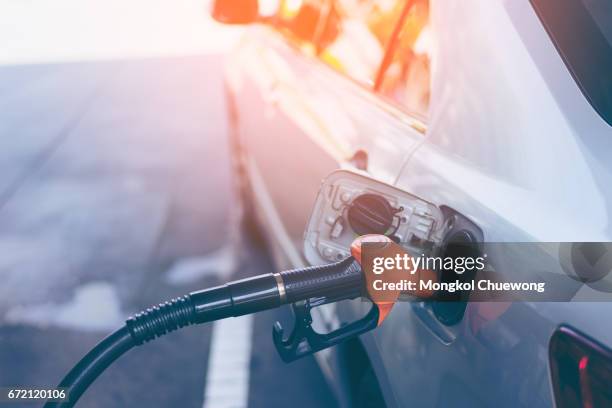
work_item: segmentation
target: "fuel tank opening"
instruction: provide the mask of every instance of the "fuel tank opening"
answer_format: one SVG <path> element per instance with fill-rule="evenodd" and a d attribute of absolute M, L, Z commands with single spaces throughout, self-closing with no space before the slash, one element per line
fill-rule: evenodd
<path fill-rule="evenodd" d="M 439 301 L 434 301 L 432 307 L 433 312 L 439 321 L 446 325 L 453 325 L 458 323 L 463 319 L 470 293 L 469 289 L 455 292 L 444 291 L 437 294 Z M 476 258 L 480 256 L 480 250 L 476 239 L 468 230 L 460 230 L 452 233 L 446 241 L 441 253 L 441 257 L 449 257 L 454 258 L 467 257 Z M 451 270 L 440 271 L 440 282 L 453 282 L 457 280 L 464 282 L 470 282 L 475 276 L 475 270 L 470 271 L 460 274 L 458 274 Z"/>

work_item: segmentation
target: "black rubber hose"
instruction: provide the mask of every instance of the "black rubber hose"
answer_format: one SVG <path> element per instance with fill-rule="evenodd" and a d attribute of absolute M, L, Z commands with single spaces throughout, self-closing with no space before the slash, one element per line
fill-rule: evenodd
<path fill-rule="evenodd" d="M 83 393 L 89 386 L 100 374 L 118 358 L 136 345 L 127 327 L 124 326 L 107 337 L 99 343 L 73 367 L 71 371 L 66 375 L 57 388 L 66 388 L 68 391 L 67 400 L 56 402 L 51 401 L 46 403 L 44 408 L 69 408 L 73 407 Z"/>
<path fill-rule="evenodd" d="M 99 343 L 86 355 L 80 360 L 64 378 L 58 386 L 67 390 L 67 399 L 63 401 L 48 401 L 43 408 L 70 408 L 74 406 L 84 392 L 98 376 L 108 368 L 115 360 L 135 346 L 139 345 L 195 322 L 195 307 L 190 295 L 186 295 L 160 304 L 135 315 L 127 320 L 125 326 L 111 334 Z"/>

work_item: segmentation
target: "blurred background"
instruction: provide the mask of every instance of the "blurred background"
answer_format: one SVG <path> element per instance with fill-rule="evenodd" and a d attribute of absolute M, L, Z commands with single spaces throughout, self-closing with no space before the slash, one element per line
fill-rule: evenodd
<path fill-rule="evenodd" d="M 222 52 L 232 45 L 240 35 L 240 28 L 226 27 L 213 23 L 208 14 L 209 0 L 180 0 L 171 2 L 162 0 L 133 0 L 126 2 L 116 0 L 83 2 L 78 0 L 24 0 L 20 1 L 2 0 L 0 4 L 0 64 L 60 62 L 125 58 L 178 56 Z"/>
<path fill-rule="evenodd" d="M 268 272 L 272 268 L 265 249 L 243 238 L 236 222 L 222 85 L 223 57 L 240 37 L 242 29 L 218 26 L 208 16 L 208 2 L 193 0 L 146 0 L 85 2 L 77 0 L 0 0 L 0 386 L 53 386 L 85 352 L 132 313 L 173 296 L 242 276 Z M 277 356 L 270 341 L 273 321 L 286 318 L 285 312 L 273 312 L 185 330 L 129 353 L 108 370 L 81 400 L 79 407 L 135 406 L 228 407 L 263 406 L 334 406 L 334 401 L 312 357 L 286 366 Z"/>

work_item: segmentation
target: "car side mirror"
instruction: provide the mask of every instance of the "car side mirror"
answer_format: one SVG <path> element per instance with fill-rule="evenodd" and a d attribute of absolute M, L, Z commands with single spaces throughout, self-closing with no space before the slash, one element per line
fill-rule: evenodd
<path fill-rule="evenodd" d="M 258 0 L 213 0 L 212 9 L 212 18 L 219 22 L 226 24 L 247 24 L 255 22 L 259 20 L 259 15 Z"/>

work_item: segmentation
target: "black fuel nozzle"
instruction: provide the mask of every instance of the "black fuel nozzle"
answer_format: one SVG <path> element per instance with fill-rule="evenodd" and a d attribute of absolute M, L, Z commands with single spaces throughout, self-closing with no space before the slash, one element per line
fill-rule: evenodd
<path fill-rule="evenodd" d="M 336 345 L 373 329 L 377 326 L 379 317 L 378 307 L 373 303 L 369 312 L 362 318 L 326 334 L 316 332 L 312 326 L 311 310 L 315 307 L 342 300 L 351 299 L 366 295 L 364 288 L 364 279 L 360 263 L 351 256 L 342 261 L 333 264 L 281 272 L 287 295 L 287 301 L 291 302 L 295 321 L 291 333 L 285 338 L 283 326 L 277 321 L 273 328 L 273 341 L 282 361 L 290 362 L 319 351 Z"/>
<path fill-rule="evenodd" d="M 379 326 L 391 310 L 394 302 L 372 302 L 372 306 L 366 315 L 358 320 L 344 325 L 338 329 L 327 333 L 318 333 L 313 329 L 311 312 L 313 308 L 326 304 L 348 299 L 368 296 L 365 287 L 365 277 L 361 267 L 362 257 L 362 243 L 392 243 L 391 238 L 381 234 L 362 235 L 354 240 L 351 246 L 351 256 L 337 263 L 294 270 L 279 273 L 285 282 L 289 282 L 291 297 L 287 297 L 292 306 L 295 321 L 291 333 L 285 337 L 282 325 L 277 321 L 273 328 L 273 341 L 282 361 L 290 362 L 333 346 L 365 333 Z"/>

